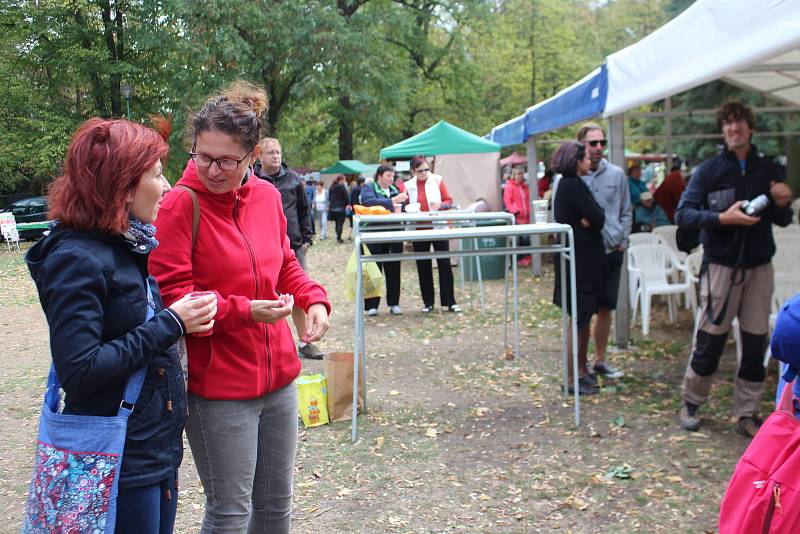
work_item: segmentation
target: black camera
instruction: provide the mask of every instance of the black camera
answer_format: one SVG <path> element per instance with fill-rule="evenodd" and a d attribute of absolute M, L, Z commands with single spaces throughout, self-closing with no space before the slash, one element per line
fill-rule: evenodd
<path fill-rule="evenodd" d="M 756 216 L 762 211 L 769 205 L 769 199 L 765 194 L 761 194 L 751 200 L 745 201 L 741 204 L 741 208 L 747 215 L 752 216 Z"/>

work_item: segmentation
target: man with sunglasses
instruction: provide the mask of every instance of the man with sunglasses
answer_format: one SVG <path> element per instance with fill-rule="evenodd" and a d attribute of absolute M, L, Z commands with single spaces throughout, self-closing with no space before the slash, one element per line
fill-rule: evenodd
<path fill-rule="evenodd" d="M 603 155 L 608 141 L 601 126 L 595 123 L 589 122 L 581 126 L 577 133 L 577 141 L 584 143 L 591 159 L 590 174 L 582 177 L 605 214 L 605 223 L 602 230 L 605 252 L 602 269 L 603 290 L 598 297 L 599 309 L 595 320 L 594 333 L 596 356 L 595 362 L 589 371 L 601 374 L 608 378 L 621 378 L 624 373 L 606 362 L 606 354 L 611 324 L 611 312 L 616 308 L 622 264 L 632 226 L 633 218 L 628 180 L 623 169 L 605 159 Z"/>

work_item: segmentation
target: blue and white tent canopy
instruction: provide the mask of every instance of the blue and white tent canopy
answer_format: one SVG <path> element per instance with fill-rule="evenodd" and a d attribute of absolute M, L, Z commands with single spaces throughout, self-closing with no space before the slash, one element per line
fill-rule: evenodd
<path fill-rule="evenodd" d="M 550 98 L 527 109 L 525 113 L 494 128 L 487 138 L 505 146 L 525 142 L 528 137 L 596 116 L 612 116 L 717 79 L 748 89 L 759 92 L 790 105 L 800 106 L 800 0 L 698 0 L 680 15 L 640 41 L 607 57 L 604 64 L 579 81 Z"/>

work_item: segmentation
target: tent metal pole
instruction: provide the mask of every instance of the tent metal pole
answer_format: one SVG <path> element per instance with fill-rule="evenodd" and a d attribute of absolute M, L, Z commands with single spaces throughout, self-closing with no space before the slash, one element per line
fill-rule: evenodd
<path fill-rule="evenodd" d="M 526 142 L 527 150 L 530 199 L 529 213 L 533 216 L 533 201 L 538 199 L 538 161 L 535 136 L 530 136 Z M 542 276 L 542 260 L 541 255 L 532 255 L 531 267 L 533 276 Z M 532 245 L 540 245 L 540 236 L 534 235 L 529 237 L 532 241 Z"/>
<path fill-rule="evenodd" d="M 672 127 L 672 118 L 671 111 L 672 109 L 671 96 L 668 96 L 665 100 L 665 109 L 666 113 L 665 120 L 666 146 L 666 172 L 669 173 L 673 165 L 673 150 Z"/>
<path fill-rule="evenodd" d="M 620 277 L 617 307 L 614 314 L 615 340 L 617 348 L 622 350 L 627 349 L 629 341 L 629 310 L 630 306 L 628 292 L 627 258 L 624 257 Z M 624 113 L 609 116 L 609 129 L 608 133 L 609 145 L 609 158 L 611 162 L 625 169 L 625 162 Z"/>

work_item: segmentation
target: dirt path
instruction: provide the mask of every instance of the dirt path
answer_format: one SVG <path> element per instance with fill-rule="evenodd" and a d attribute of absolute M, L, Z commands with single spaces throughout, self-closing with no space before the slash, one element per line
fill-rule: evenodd
<path fill-rule="evenodd" d="M 384 305 L 379 316 L 368 319 L 367 333 L 369 413 L 360 418 L 360 441 L 351 445 L 349 422 L 301 431 L 296 472 L 294 531 L 299 533 L 390 532 L 714 532 L 720 499 L 731 471 L 748 442 L 734 433 L 730 413 L 735 357 L 729 347 L 707 408 L 705 425 L 701 433 L 687 434 L 676 428 L 680 381 L 691 337 L 691 315 L 682 310 L 678 325 L 668 325 L 663 308 L 657 306 L 650 339 L 642 340 L 638 327 L 632 331 L 636 348 L 612 355 L 612 360 L 626 371 L 626 377 L 582 403 L 583 425 L 574 428 L 571 402 L 560 393 L 560 314 L 549 303 L 553 280 L 523 274 L 521 302 L 522 356 L 510 359 L 503 347 L 502 281 L 488 282 L 486 310 L 456 291 L 466 313 L 455 315 L 439 310 L 429 316 L 422 315 L 414 264 L 403 264 L 403 317 L 389 316 Z M 42 388 L 49 363 L 46 323 L 19 255 L 2 252 L 0 256 L 0 303 L 5 311 L 0 326 L 4 357 L 0 359 L 0 521 L 17 529 L 30 473 Z M 322 345 L 325 350 L 352 350 L 353 306 L 345 301 L 341 272 L 352 247 L 328 241 L 316 244 L 309 255 L 310 270 L 329 290 L 334 303 L 333 328 Z M 176 533 L 197 533 L 202 515 L 203 497 L 187 446 Z M 304 362 L 304 372 L 322 372 L 321 362 Z"/>

